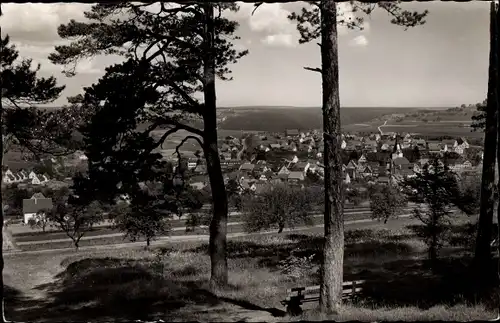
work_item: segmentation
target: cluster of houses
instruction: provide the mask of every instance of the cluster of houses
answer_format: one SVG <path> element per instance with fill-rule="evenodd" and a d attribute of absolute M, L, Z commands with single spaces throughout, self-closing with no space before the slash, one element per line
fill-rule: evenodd
<path fill-rule="evenodd" d="M 395 133 L 389 133 L 384 135 L 378 134 L 372 134 L 366 137 L 358 136 L 344 136 L 344 137 L 341 143 L 341 148 L 348 151 L 376 152 L 383 151 L 392 151 L 394 147 L 398 144 L 400 149 L 413 149 L 417 148 L 421 151 L 431 154 L 442 154 L 448 152 L 453 152 L 461 155 L 465 154 L 466 149 L 470 148 L 470 146 L 466 139 L 462 137 L 456 139 L 436 141 L 419 138 L 414 138 L 410 133 L 401 138 Z"/>
<path fill-rule="evenodd" d="M 13 172 L 12 170 L 8 169 L 3 173 L 2 179 L 3 183 L 7 184 L 18 183 L 37 185 L 43 185 L 49 181 L 49 177 L 45 174 L 38 174 L 32 170 L 31 171 L 21 170 L 17 172 Z"/>
<path fill-rule="evenodd" d="M 471 161 L 465 158 L 465 153 L 470 146 L 465 138 L 458 138 L 454 140 L 429 141 L 419 138 L 415 138 L 410 134 L 402 136 L 392 133 L 382 135 L 377 133 L 366 136 L 361 136 L 346 134 L 342 136 L 341 147 L 345 155 L 355 151 L 359 157 L 349 159 L 343 166 L 343 180 L 346 184 L 361 180 L 365 183 L 387 183 L 413 177 L 428 163 L 431 156 L 449 153 L 455 153 L 458 158 L 447 158 L 447 163 L 450 169 L 458 173 L 473 170 L 474 166 Z M 295 130 L 288 130 L 283 134 L 275 134 L 261 135 L 255 152 L 249 160 L 230 158 L 223 158 L 223 153 L 236 152 L 241 148 L 238 139 L 227 137 L 221 147 L 221 164 L 226 182 L 236 178 L 242 189 L 247 189 L 257 192 L 268 183 L 286 182 L 296 184 L 303 184 L 307 179 L 309 173 L 316 174 L 320 180 L 323 176 L 322 156 L 323 152 L 322 134 L 318 131 L 302 132 Z M 188 169 L 192 170 L 195 175 L 191 177 L 191 185 L 196 188 L 201 189 L 209 184 L 206 169 L 202 158 L 188 160 Z M 271 157 L 275 152 L 288 153 L 289 158 L 264 158 L 267 160 L 257 160 L 256 154 L 263 154 Z M 419 158 L 411 162 L 405 155 L 406 150 L 419 150 Z M 299 154 L 304 158 L 299 158 Z"/>

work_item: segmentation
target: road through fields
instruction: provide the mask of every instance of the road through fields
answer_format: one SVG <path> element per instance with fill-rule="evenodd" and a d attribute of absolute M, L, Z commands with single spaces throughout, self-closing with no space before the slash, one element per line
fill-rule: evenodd
<path fill-rule="evenodd" d="M 377 220 L 369 219 L 365 219 L 345 221 L 344 225 L 346 230 L 367 229 L 381 226 L 386 229 L 393 230 L 399 230 L 409 225 L 419 224 L 420 222 L 409 214 L 403 214 L 397 218 L 389 220 L 387 224 Z M 156 240 L 151 242 L 151 246 L 165 246 L 174 243 L 190 242 L 195 241 L 204 242 L 208 242 L 209 235 L 183 235 L 179 236 L 160 237 Z M 60 248 L 54 249 L 50 249 L 27 251 L 5 251 L 3 256 L 10 257 L 51 253 L 75 253 L 75 248 Z M 98 245 L 78 248 L 81 251 L 104 250 L 144 247 L 146 243 L 142 242 L 132 242 L 102 245 Z M 283 235 L 290 232 L 319 233 L 323 232 L 324 228 L 323 224 L 318 224 L 311 226 L 303 226 L 292 228 L 284 228 Z M 247 233 L 243 232 L 227 233 L 228 240 L 246 237 L 265 235 L 277 235 L 276 229 L 272 231 L 263 231 L 255 233 Z M 472 218 L 462 215 L 457 215 L 456 222 L 460 222 L 464 223 L 470 221 Z"/>
<path fill-rule="evenodd" d="M 64 232 L 52 232 L 48 233 L 38 232 L 37 233 L 31 232 L 12 235 L 17 246 L 51 243 L 71 242 L 71 241 Z M 87 240 L 120 237 L 124 236 L 124 233 L 111 227 L 105 228 L 97 228 L 94 230 L 87 233 L 81 240 Z M 371 213 L 368 208 L 357 208 L 355 209 L 347 210 L 344 212 L 345 220 L 350 220 L 371 219 Z M 242 216 L 240 214 L 232 216 L 228 225 L 228 233 L 236 233 L 244 231 L 244 225 Z M 172 226 L 170 235 L 186 235 L 186 226 L 185 221 L 179 220 L 172 221 Z M 318 225 L 323 223 L 323 214 L 315 214 L 311 216 L 314 220 L 314 225 Z M 409 207 L 402 210 L 401 214 L 408 214 L 411 210 Z M 206 232 L 207 227 L 205 226 L 198 227 Z"/>

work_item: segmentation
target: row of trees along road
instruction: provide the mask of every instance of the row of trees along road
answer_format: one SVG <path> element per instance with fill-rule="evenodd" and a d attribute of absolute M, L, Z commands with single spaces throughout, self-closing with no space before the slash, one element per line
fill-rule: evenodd
<path fill-rule="evenodd" d="M 89 158 L 89 172 L 74 179 L 79 203 L 84 204 L 97 197 L 102 201 L 111 202 L 113 197 L 125 192 L 130 195 L 133 203 L 139 200 L 142 193 L 139 183 L 159 181 L 164 166 L 153 149 L 160 147 L 167 137 L 177 131 L 184 130 L 191 133 L 181 144 L 187 140 L 197 140 L 204 152 L 212 191 L 213 213 L 210 224 L 211 288 L 216 289 L 227 286 L 226 234 L 228 205 L 217 148 L 216 102 L 215 79 L 230 80 L 228 65 L 236 62 L 249 52 L 235 50 L 231 42 L 238 24 L 225 18 L 224 12 L 238 10 L 237 4 L 227 2 L 173 5 L 161 2 L 158 10 L 152 9 L 150 4 L 98 4 L 85 14 L 89 22 L 71 22 L 58 28 L 59 36 L 72 41 L 70 45 L 58 46 L 50 58 L 53 63 L 67 66 L 67 75 L 74 75 L 76 64 L 82 59 L 104 54 L 120 55 L 125 61 L 109 67 L 97 84 L 85 89 L 85 94 L 72 102 L 82 116 L 89 116 L 89 120 L 83 124 L 81 130 L 84 135 L 85 152 Z M 323 108 L 325 151 L 325 244 L 320 307 L 323 312 L 337 312 L 341 303 L 343 267 L 343 225 L 341 189 L 341 163 L 339 159 L 340 121 L 338 72 L 337 24 L 343 24 L 350 28 L 362 28 L 363 16 L 351 20 L 338 13 L 335 1 L 325 0 L 311 3 L 299 13 L 291 14 L 290 19 L 297 22 L 297 28 L 301 34 L 301 44 L 321 37 L 322 68 L 305 68 L 321 73 L 323 80 Z M 407 12 L 396 4 L 387 2 L 374 4 L 352 3 L 353 12 L 369 15 L 376 7 L 388 12 L 394 24 L 409 27 L 422 24 L 427 13 Z M 149 134 L 160 127 L 167 127 L 165 134 L 156 142 Z M 200 121 L 204 124 L 201 130 L 193 125 Z M 202 93 L 203 101 L 196 99 L 196 93 Z M 147 126 L 143 131 L 136 130 L 140 124 Z M 20 89 L 19 83 L 12 83 L 13 87 Z"/>

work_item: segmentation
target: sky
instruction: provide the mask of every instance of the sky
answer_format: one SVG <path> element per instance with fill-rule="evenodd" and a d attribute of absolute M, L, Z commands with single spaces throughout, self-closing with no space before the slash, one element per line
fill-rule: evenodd
<path fill-rule="evenodd" d="M 474 2 L 415 2 L 402 4 L 403 9 L 420 11 L 429 10 L 425 25 L 406 30 L 390 23 L 390 17 L 382 8 L 377 8 L 365 21 L 363 30 L 349 30 L 339 25 L 339 59 L 340 99 L 342 107 L 452 107 L 483 101 L 486 96 L 489 47 L 489 3 L 480 1 Z M 303 66 L 320 67 L 320 52 L 316 43 L 298 44 L 299 35 L 294 24 L 286 18 L 290 12 L 299 11 L 305 4 L 299 2 L 285 4 L 264 4 L 252 15 L 252 4 L 241 3 L 239 12 L 230 14 L 230 18 L 239 21 L 237 48 L 248 49 L 250 53 L 239 62 L 232 66 L 234 80 L 229 82 L 217 81 L 218 106 L 321 106 L 321 74 L 304 70 Z M 67 103 L 66 97 L 82 93 L 84 87 L 95 83 L 103 74 L 106 66 L 119 62 L 118 57 L 102 56 L 80 63 L 77 67 L 77 75 L 69 79 L 61 73 L 62 67 L 53 65 L 47 58 L 56 45 L 64 43 L 57 33 L 57 27 L 74 19 L 81 22 L 84 18 L 83 13 L 91 5 L 74 3 L 38 4 L 2 4 L 3 15 L 0 19 L 2 37 L 8 34 L 22 56 L 41 64 L 40 74 L 44 76 L 54 75 L 60 84 L 67 85 L 62 97 L 51 105 L 63 105 Z M 338 5 L 339 12 L 352 16 L 360 13 L 352 13 L 348 3 L 342 3 Z"/>

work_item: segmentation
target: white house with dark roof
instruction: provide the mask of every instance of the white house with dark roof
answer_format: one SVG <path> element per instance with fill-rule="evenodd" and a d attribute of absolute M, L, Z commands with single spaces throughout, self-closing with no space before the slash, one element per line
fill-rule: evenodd
<path fill-rule="evenodd" d="M 34 171 L 30 171 L 29 175 L 28 176 L 29 179 L 32 179 L 37 176 L 35 172 Z"/>
<path fill-rule="evenodd" d="M 9 184 L 10 184 L 15 182 L 15 178 L 12 174 L 8 174 L 6 172 L 3 176 L 3 179 L 2 179 L 4 183 Z"/>
<path fill-rule="evenodd" d="M 31 178 L 31 184 L 34 185 L 40 185 L 41 183 L 41 181 L 37 175 L 35 175 L 35 176 Z"/>
<path fill-rule="evenodd" d="M 40 211 L 46 209 L 52 209 L 53 207 L 52 199 L 46 198 L 40 193 L 36 193 L 29 199 L 23 199 L 23 221 L 26 225 L 30 219 L 34 217 Z"/>

